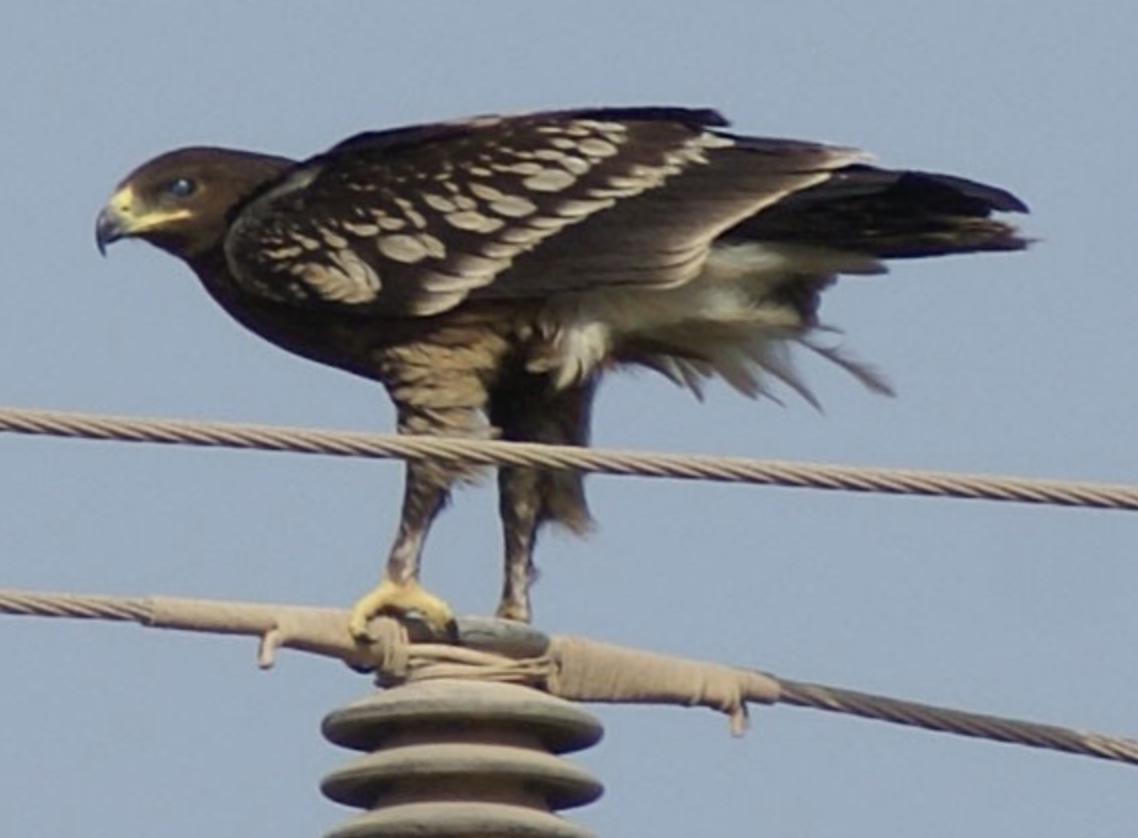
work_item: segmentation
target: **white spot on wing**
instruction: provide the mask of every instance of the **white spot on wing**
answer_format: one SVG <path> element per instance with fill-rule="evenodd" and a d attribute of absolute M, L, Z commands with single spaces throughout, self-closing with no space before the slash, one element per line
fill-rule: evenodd
<path fill-rule="evenodd" d="M 345 221 L 340 224 L 346 232 L 359 237 L 368 238 L 378 235 L 380 231 L 380 227 L 375 224 L 353 222 Z"/>
<path fill-rule="evenodd" d="M 617 146 L 606 140 L 595 137 L 587 137 L 578 142 L 576 147 L 579 152 L 589 157 L 602 158 L 606 158 L 615 155 L 618 151 Z"/>
<path fill-rule="evenodd" d="M 563 190 L 576 182 L 576 178 L 568 172 L 560 169 L 543 169 L 542 171 L 525 179 L 522 184 L 530 190 L 541 192 L 554 192 Z"/>
<path fill-rule="evenodd" d="M 451 200 L 443 196 L 432 193 L 422 193 L 421 197 L 424 203 L 430 208 L 440 212 L 454 212 L 457 208 Z"/>
<path fill-rule="evenodd" d="M 343 249 L 348 247 L 349 243 L 347 239 L 331 230 L 325 229 L 321 229 L 321 235 L 327 246 L 336 249 Z"/>
<path fill-rule="evenodd" d="M 555 207 L 556 214 L 561 217 L 575 219 L 585 217 L 595 212 L 612 206 L 616 201 L 611 198 L 599 200 L 566 200 Z"/>
<path fill-rule="evenodd" d="M 375 299 L 381 287 L 381 283 L 378 273 L 351 250 L 329 251 L 326 257 L 328 263 L 311 262 L 297 266 L 296 273 L 317 295 L 328 300 L 352 304 L 369 302 Z"/>
<path fill-rule="evenodd" d="M 515 174 L 523 176 L 530 176 L 538 174 L 544 170 L 543 166 L 536 162 L 519 162 L 510 164 L 498 164 L 493 167 L 498 171 L 507 174 Z"/>
<path fill-rule="evenodd" d="M 321 245 L 319 241 L 294 229 L 291 239 L 308 251 L 314 251 L 320 249 Z"/>
<path fill-rule="evenodd" d="M 504 193 L 492 186 L 478 181 L 474 181 L 469 184 L 469 191 L 477 198 L 486 201 L 492 201 L 499 200 L 506 197 Z"/>
<path fill-rule="evenodd" d="M 709 149 L 734 147 L 737 142 L 729 137 L 710 132 L 704 132 L 693 142 L 704 148 L 711 148 Z"/>
<path fill-rule="evenodd" d="M 554 232 L 563 228 L 569 223 L 567 219 L 551 216 L 540 215 L 532 217 L 528 220 L 528 224 L 532 227 L 544 231 L 552 231 Z M 549 234 L 543 232 L 543 236 Z"/>
<path fill-rule="evenodd" d="M 381 254 L 388 258 L 402 263 L 411 264 L 417 263 L 429 255 L 426 246 L 419 236 L 405 234 L 394 234 L 378 238 L 378 248 Z"/>
<path fill-rule="evenodd" d="M 506 195 L 499 199 L 492 201 L 489 206 L 492 211 L 500 215 L 511 218 L 519 218 L 528 216 L 536 212 L 537 206 L 527 198 L 514 195 Z"/>
<path fill-rule="evenodd" d="M 428 256 L 434 259 L 443 259 L 446 254 L 446 248 L 442 241 L 438 238 L 428 233 L 420 233 L 417 238 L 423 245 L 426 250 Z"/>
<path fill-rule="evenodd" d="M 592 168 L 592 164 L 582 158 L 570 155 L 563 155 L 557 161 L 561 166 L 569 172 L 575 175 L 581 175 L 586 173 Z"/>
<path fill-rule="evenodd" d="M 504 229 L 498 236 L 499 241 L 508 244 L 526 246 L 537 242 L 549 235 L 546 231 L 527 226 L 517 226 Z"/>
<path fill-rule="evenodd" d="M 490 217 L 473 210 L 468 210 L 445 215 L 444 217 L 448 224 L 458 229 L 481 233 L 489 233 L 498 230 L 506 223 L 502 220 Z"/>
<path fill-rule="evenodd" d="M 659 184 L 662 180 L 658 169 L 652 176 L 643 176 L 613 175 L 608 178 L 607 182 L 610 187 L 630 194 L 646 190 Z"/>
<path fill-rule="evenodd" d="M 579 120 L 576 124 L 581 126 L 591 133 L 602 133 L 612 139 L 618 139 L 627 132 L 626 126 L 620 122 L 596 120 Z"/>
<path fill-rule="evenodd" d="M 262 248 L 262 252 L 265 257 L 272 260 L 283 260 L 295 258 L 304 252 L 303 248 L 296 246 L 277 246 L 275 247 L 267 246 Z"/>
<path fill-rule="evenodd" d="M 585 121 L 575 121 L 563 126 L 562 133 L 568 137 L 586 137 L 590 135 L 596 123 Z"/>
<path fill-rule="evenodd" d="M 388 216 L 382 216 L 377 218 L 377 225 L 381 230 L 390 232 L 404 230 L 407 226 L 407 222 L 399 218 Z"/>
<path fill-rule="evenodd" d="M 511 260 L 522 248 L 516 244 L 512 244 L 504 241 L 486 241 L 481 244 L 481 250 L 482 254 L 491 259 Z"/>

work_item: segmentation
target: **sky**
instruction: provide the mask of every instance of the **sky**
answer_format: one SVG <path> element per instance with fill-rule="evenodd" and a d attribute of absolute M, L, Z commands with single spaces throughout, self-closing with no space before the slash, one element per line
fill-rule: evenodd
<path fill-rule="evenodd" d="M 846 346 L 886 370 L 899 396 L 877 397 L 815 358 L 801 362 L 825 410 L 796 401 L 754 403 L 716 385 L 701 404 L 654 375 L 611 377 L 601 389 L 594 434 L 600 446 L 1133 483 L 1138 475 L 1135 282 L 1138 9 L 1131 2 L 726 0 L 547 3 L 7 3 L 0 11 L 0 405 L 389 432 L 393 414 L 379 386 L 286 355 L 236 327 L 209 301 L 185 266 L 142 244 L 119 244 L 102 260 L 93 246 L 93 220 L 118 179 L 147 158 L 174 147 L 206 143 L 305 157 L 361 130 L 489 112 L 604 104 L 715 105 L 744 133 L 831 141 L 872 150 L 884 164 L 952 172 L 1010 188 L 1033 208 L 1022 224 L 1037 243 L 1028 252 L 899 263 L 888 277 L 848 278 L 826 294 L 823 319 L 844 329 Z M 544 630 L 772 671 L 780 676 L 1086 729 L 1138 736 L 1136 516 L 1119 513 L 596 476 L 588 481 L 599 530 L 588 542 L 551 536 L 538 551 L 537 625 Z M 273 672 L 256 670 L 251 640 L 157 633 L 132 626 L 0 617 L 0 834 L 322 835 L 351 814 L 320 797 L 318 779 L 348 756 L 320 739 L 321 716 L 371 691 L 369 680 L 334 662 L 287 652 Z M 700 709 L 597 707 L 606 739 L 578 759 L 608 787 L 603 800 L 571 815 L 600 835 L 956 835 L 1131 836 L 1138 817 L 1135 768 L 781 707 L 755 709 L 751 734 L 733 740 L 722 717 Z M 346 605 L 376 578 L 397 518 L 402 471 L 398 463 L 0 436 L 0 587 Z M 500 582 L 494 495 L 485 487 L 463 493 L 436 528 L 426 556 L 426 582 L 464 614 L 492 611 Z"/>

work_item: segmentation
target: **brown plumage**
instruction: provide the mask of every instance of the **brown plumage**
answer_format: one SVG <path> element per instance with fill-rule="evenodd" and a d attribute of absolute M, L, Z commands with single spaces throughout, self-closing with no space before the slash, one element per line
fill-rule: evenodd
<path fill-rule="evenodd" d="M 802 345 L 839 364 L 872 389 L 888 390 L 877 373 L 815 339 L 819 293 L 839 275 L 881 272 L 883 259 L 1024 248 L 1025 241 L 993 212 L 1026 210 L 1015 197 L 1002 190 L 950 176 L 875 168 L 857 150 L 732 135 L 714 111 L 634 108 L 569 111 L 483 118 L 359 135 L 306 162 L 217 148 L 191 148 L 164 154 L 125 178 L 98 219 L 99 247 L 121 237 L 141 237 L 187 262 L 216 301 L 241 324 L 291 352 L 384 383 L 396 406 L 399 431 L 586 445 L 593 394 L 603 372 L 619 365 L 646 365 L 698 393 L 706 378 L 720 377 L 749 397 L 768 393 L 776 380 L 814 400 L 791 364 L 788 350 Z M 583 532 L 590 524 L 580 474 L 503 467 L 498 471 L 507 568 L 498 615 L 527 621 L 534 543 L 541 525 L 554 521 Z M 432 462 L 408 463 L 402 519 L 381 586 L 357 605 L 352 630 L 361 634 L 371 613 L 387 608 L 421 611 L 433 624 L 447 623 L 450 610 L 418 586 L 419 558 L 426 534 L 454 484 L 477 476 L 470 467 Z"/>

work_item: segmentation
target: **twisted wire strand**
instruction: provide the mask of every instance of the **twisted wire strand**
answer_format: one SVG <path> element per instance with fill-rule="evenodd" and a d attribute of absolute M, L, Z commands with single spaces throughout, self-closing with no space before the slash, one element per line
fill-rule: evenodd
<path fill-rule="evenodd" d="M 385 659 L 398 661 L 396 669 L 412 663 L 430 677 L 465 677 L 528 683 L 548 683 L 549 672 L 538 671 L 550 661 L 542 656 L 513 659 L 435 643 L 406 643 L 404 633 L 396 627 L 386 633 L 389 638 L 401 637 L 399 649 L 377 649 L 368 655 L 347 635 L 347 612 L 302 606 L 196 600 L 165 597 L 132 598 L 36 592 L 0 589 L 0 614 L 132 621 L 148 627 L 258 637 L 262 640 L 261 666 L 271 666 L 275 649 L 283 646 L 341 660 L 356 666 Z M 1138 765 L 1138 740 L 950 709 L 829 686 L 780 679 L 773 675 L 714 664 L 705 664 L 716 676 L 737 672 L 742 698 L 748 702 L 780 703 L 872 719 L 912 727 Z M 581 649 L 588 655 L 599 645 L 626 656 L 637 665 L 691 666 L 694 662 L 657 653 L 645 653 L 587 641 Z M 777 684 L 776 692 L 750 693 L 744 685 L 756 674 Z M 592 700 L 639 702 L 605 694 L 606 683 L 592 684 Z M 673 701 L 687 707 L 697 702 L 686 696 Z"/>
<path fill-rule="evenodd" d="M 1119 510 L 1138 511 L 1138 487 L 1074 481 L 1023 478 L 917 470 L 793 463 L 749 458 L 639 452 L 461 438 L 391 435 L 246 424 L 96 415 L 58 411 L 0 408 L 0 432 L 105 440 L 175 444 L 375 458 L 433 459 L 491 465 L 535 466 L 602 474 L 757 484 L 844 491 L 942 497 Z"/>
<path fill-rule="evenodd" d="M 58 593 L 5 590 L 0 590 L 0 614 L 132 622 L 149 625 L 152 612 L 151 604 L 146 599 L 91 595 L 77 595 Z"/>
<path fill-rule="evenodd" d="M 890 723 L 963 736 L 1075 754 L 1138 765 L 1138 741 L 1061 727 L 957 710 L 821 685 L 804 683 L 780 679 L 782 703 L 861 717 Z"/>

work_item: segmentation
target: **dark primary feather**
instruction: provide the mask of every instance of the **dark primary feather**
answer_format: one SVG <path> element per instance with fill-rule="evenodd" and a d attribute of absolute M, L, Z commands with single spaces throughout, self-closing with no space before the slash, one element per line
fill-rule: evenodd
<path fill-rule="evenodd" d="M 883 258 L 909 258 L 988 250 L 1020 250 L 1027 244 L 1011 224 L 990 218 L 994 212 L 1027 212 L 1027 206 L 1007 191 L 954 176 L 908 171 L 892 171 L 856 164 L 839 171 L 823 183 L 785 197 L 775 205 L 735 226 L 724 235 L 726 239 L 792 242 L 871 254 Z"/>

